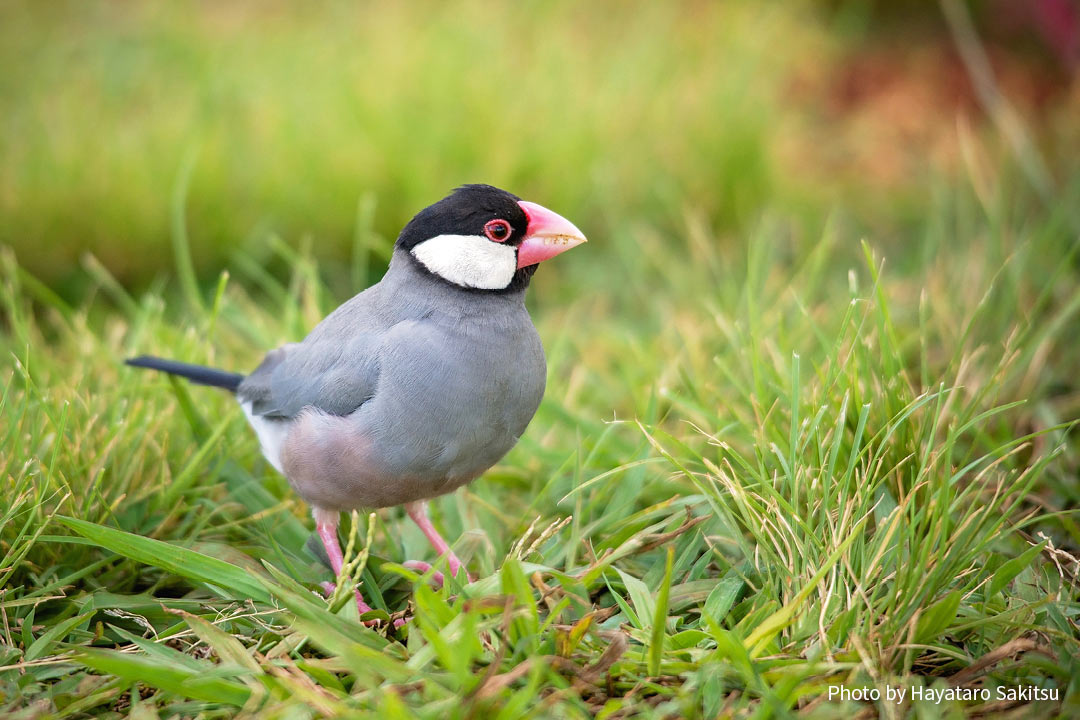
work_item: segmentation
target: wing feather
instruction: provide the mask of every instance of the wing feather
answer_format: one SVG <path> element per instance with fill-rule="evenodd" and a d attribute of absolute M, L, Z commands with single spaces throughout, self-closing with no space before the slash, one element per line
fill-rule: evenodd
<path fill-rule="evenodd" d="M 351 299 L 328 316 L 300 343 L 288 344 L 269 352 L 256 370 L 246 377 L 237 390 L 240 403 L 250 403 L 251 415 L 275 419 L 292 419 L 307 407 L 313 407 L 329 414 L 343 416 L 353 412 L 374 395 L 379 375 L 379 352 L 385 328 L 374 310 L 377 297 L 372 288 Z"/>

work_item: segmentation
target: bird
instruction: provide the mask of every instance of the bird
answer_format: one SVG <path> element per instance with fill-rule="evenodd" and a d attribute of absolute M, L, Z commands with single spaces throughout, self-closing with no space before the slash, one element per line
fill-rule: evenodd
<path fill-rule="evenodd" d="M 264 457 L 311 508 L 316 530 L 336 578 L 341 574 L 343 559 L 337 531 L 341 512 L 402 506 L 455 576 L 465 567 L 429 519 L 427 502 L 477 479 L 514 447 L 539 407 L 546 386 L 546 361 L 539 334 L 525 305 L 525 293 L 539 264 L 586 242 L 583 232 L 561 215 L 489 184 L 465 184 L 415 215 L 401 230 L 384 277 L 330 312 L 303 340 L 270 350 L 254 370 L 245 374 L 144 355 L 125 360 L 127 365 L 164 372 L 232 392 L 257 437 Z M 357 587 L 355 603 L 361 616 L 372 610 Z M 428 563 L 413 561 L 405 565 L 421 571 L 431 569 Z"/>

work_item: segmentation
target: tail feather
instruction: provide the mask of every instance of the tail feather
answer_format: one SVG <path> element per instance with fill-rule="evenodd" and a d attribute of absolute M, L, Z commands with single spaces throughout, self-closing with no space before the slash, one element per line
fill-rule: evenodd
<path fill-rule="evenodd" d="M 235 393 L 245 376 L 241 374 L 228 372 L 212 368 L 144 355 L 126 360 L 125 363 L 130 366 L 156 370 L 183 377 L 197 384 L 222 388 Z"/>

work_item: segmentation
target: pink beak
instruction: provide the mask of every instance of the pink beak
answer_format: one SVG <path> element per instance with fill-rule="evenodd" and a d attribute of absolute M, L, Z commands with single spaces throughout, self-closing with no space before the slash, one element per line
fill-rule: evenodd
<path fill-rule="evenodd" d="M 584 234 L 567 219 L 537 204 L 520 200 L 519 205 L 529 219 L 525 238 L 519 246 L 517 267 L 521 268 L 539 263 L 586 242 Z"/>

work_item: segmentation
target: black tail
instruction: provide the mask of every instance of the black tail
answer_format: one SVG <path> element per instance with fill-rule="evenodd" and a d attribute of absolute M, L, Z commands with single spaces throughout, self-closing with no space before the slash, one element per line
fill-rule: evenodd
<path fill-rule="evenodd" d="M 140 356 L 124 361 L 129 366 L 145 368 L 161 371 L 186 378 L 197 384 L 222 388 L 235 393 L 244 378 L 242 374 L 228 372 L 208 367 L 190 364 L 149 356 Z"/>

